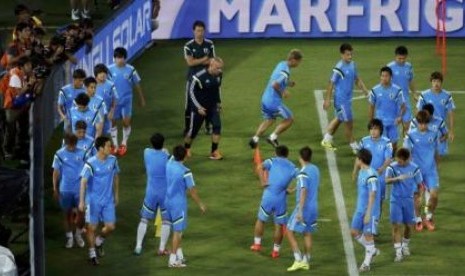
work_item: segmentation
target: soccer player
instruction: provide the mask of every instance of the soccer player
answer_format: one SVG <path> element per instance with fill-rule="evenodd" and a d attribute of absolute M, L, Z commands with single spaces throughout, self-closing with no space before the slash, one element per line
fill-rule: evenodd
<path fill-rule="evenodd" d="M 353 216 L 351 227 L 351 232 L 356 241 L 362 245 L 365 249 L 365 258 L 359 269 L 360 272 L 365 272 L 370 270 L 370 265 L 373 257 L 379 254 L 379 250 L 375 246 L 374 237 L 377 233 L 377 227 L 380 210 L 380 197 L 378 179 L 378 174 L 370 165 L 373 156 L 369 150 L 363 148 L 358 151 L 356 159 L 356 163 L 360 170 L 359 171 L 357 181 L 357 202 L 356 209 Z"/>
<path fill-rule="evenodd" d="M 111 75 L 110 79 L 113 81 L 119 96 L 118 101 L 116 105 L 112 122 L 111 135 L 113 141 L 113 145 L 117 151 L 118 155 L 123 156 L 127 153 L 127 142 L 131 132 L 132 103 L 133 99 L 133 90 L 135 90 L 139 96 L 141 108 L 145 106 L 145 100 L 140 83 L 141 79 L 135 68 L 131 65 L 126 63 L 127 53 L 127 49 L 118 46 L 114 51 L 114 57 L 115 63 L 109 66 L 108 68 Z M 118 148 L 118 135 L 117 120 L 122 120 L 123 128 L 123 135 L 121 143 Z"/>
<path fill-rule="evenodd" d="M 263 118 L 263 122 L 259 126 L 255 134 L 248 143 L 253 150 L 258 145 L 259 137 L 275 122 L 277 117 L 282 117 L 283 119 L 277 126 L 267 139 L 268 144 L 269 142 L 274 148 L 280 144 L 277 139 L 279 135 L 290 127 L 293 123 L 293 115 L 289 108 L 283 104 L 283 98 L 288 98 L 290 95 L 286 87 L 293 87 L 296 83 L 290 80 L 290 68 L 297 68 L 303 58 L 301 51 L 297 49 L 292 49 L 288 55 L 287 60 L 278 63 L 272 73 L 261 99 L 261 109 Z"/>
<path fill-rule="evenodd" d="M 312 150 L 308 147 L 304 147 L 299 151 L 300 155 L 299 162 L 302 168 L 297 175 L 296 200 L 296 205 L 287 225 L 287 236 L 293 251 L 295 260 L 292 266 L 287 269 L 287 271 L 293 271 L 301 269 L 308 270 L 311 256 L 312 240 L 312 235 L 316 230 L 318 214 L 318 191 L 320 183 L 320 173 L 318 167 L 311 163 L 312 155 Z M 304 235 L 304 253 L 302 255 L 294 233 L 299 233 Z"/>
<path fill-rule="evenodd" d="M 191 154 L 190 151 L 191 145 L 202 125 L 205 120 L 212 122 L 211 149 L 211 153 L 209 158 L 212 160 L 221 160 L 223 157 L 218 149 L 221 132 L 221 117 L 220 119 L 221 105 L 220 88 L 222 81 L 222 70 L 224 63 L 220 57 L 215 57 L 210 60 L 208 68 L 202 70 L 192 76 L 190 83 L 189 94 L 189 98 L 191 113 L 189 127 L 184 139 L 185 147 L 188 153 L 189 158 Z"/>
<path fill-rule="evenodd" d="M 417 187 L 423 182 L 419 167 L 414 163 L 410 161 L 410 151 L 405 148 L 400 148 L 396 153 L 396 161 L 390 164 L 386 170 L 386 183 L 393 185 L 391 192 L 390 203 L 390 218 L 392 225 L 393 240 L 396 258 L 394 260 L 395 262 L 399 262 L 403 260 L 404 256 L 409 256 L 410 254 L 409 244 L 413 225 L 415 221 L 414 206 L 414 195 L 417 191 Z M 401 228 L 401 224 L 404 224 L 404 230 L 402 235 Z"/>
<path fill-rule="evenodd" d="M 71 131 L 72 125 L 69 124 L 69 111 L 73 106 L 73 102 L 76 97 L 80 94 L 86 92 L 83 82 L 86 77 L 86 72 L 82 69 L 76 69 L 73 73 L 73 83 L 63 86 L 59 91 L 57 103 L 58 113 L 63 121 L 64 123 L 64 128 L 65 132 Z"/>
<path fill-rule="evenodd" d="M 167 187 L 165 201 L 168 214 L 168 218 L 172 225 L 173 230 L 172 245 L 172 250 L 169 259 L 168 267 L 185 267 L 184 256 L 181 248 L 182 234 L 185 230 L 187 226 L 187 205 L 186 190 L 188 190 L 191 196 L 197 204 L 202 212 L 203 214 L 206 210 L 206 207 L 199 197 L 196 190 L 192 172 L 183 164 L 186 158 L 187 151 L 183 146 L 179 145 L 173 149 L 174 160 L 169 161 L 166 166 L 166 175 Z"/>
<path fill-rule="evenodd" d="M 383 122 L 379 119 L 371 119 L 368 125 L 368 128 L 370 135 L 362 138 L 359 144 L 359 148 L 363 148 L 369 150 L 372 156 L 370 167 L 376 170 L 378 174 L 378 180 L 379 188 L 378 192 L 380 193 L 381 200 L 380 213 L 382 210 L 382 203 L 385 197 L 385 184 L 384 173 L 387 166 L 391 163 L 393 154 L 393 148 L 392 144 L 389 139 L 384 136 L 382 136 L 383 132 Z M 353 175 L 353 180 L 357 174 L 359 167 L 355 161 Z"/>
<path fill-rule="evenodd" d="M 98 137 L 95 142 L 95 146 L 97 150 L 97 154 L 86 162 L 80 175 L 81 177 L 80 195 L 79 210 L 86 213 L 85 217 L 87 225 L 87 233 L 90 261 L 94 266 L 99 264 L 97 256 L 102 257 L 104 253 L 103 245 L 105 240 L 115 228 L 116 215 L 115 214 L 115 208 L 118 203 L 119 197 L 119 168 L 117 158 L 110 154 L 111 148 L 111 140 L 107 137 Z M 97 227 L 101 220 L 105 226 L 101 229 L 100 234 L 96 236 Z"/>
<path fill-rule="evenodd" d="M 97 113 L 98 113 L 102 120 L 102 129 L 103 127 L 104 118 L 107 117 L 108 112 L 107 107 L 103 98 L 97 95 L 96 94 L 97 80 L 93 77 L 87 77 L 84 81 L 84 85 L 86 89 L 86 93 L 89 97 L 90 100 L 88 106 L 91 110 Z"/>
<path fill-rule="evenodd" d="M 166 181 L 166 165 L 170 157 L 166 150 L 163 149 L 164 141 L 164 136 L 159 133 L 155 133 L 151 137 L 152 148 L 146 148 L 144 151 L 144 160 L 147 178 L 147 184 L 145 196 L 140 213 L 141 217 L 137 231 L 136 246 L 134 250 L 134 254 L 139 255 L 141 254 L 143 240 L 147 230 L 147 224 L 149 220 L 154 220 L 159 207 L 162 215 L 162 222 L 160 242 L 158 254 L 161 255 L 167 255 L 166 244 L 169 237 L 171 224 L 168 220 L 165 205 L 164 204 L 167 186 Z"/>
<path fill-rule="evenodd" d="M 86 122 L 87 126 L 86 134 L 90 136 L 96 138 L 100 136 L 103 127 L 102 118 L 99 112 L 97 112 L 89 108 L 89 104 L 90 100 L 89 96 L 85 93 L 80 93 L 76 98 L 74 102 L 76 106 L 70 110 L 70 121 L 72 128 L 73 133 L 76 131 L 75 126 L 75 122 L 82 120 Z"/>
<path fill-rule="evenodd" d="M 428 128 L 434 131 L 438 132 L 439 138 L 438 152 L 439 156 L 441 156 L 445 154 L 444 149 L 445 151 L 444 143 L 447 139 L 448 130 L 446 125 L 444 121 L 439 117 L 434 115 L 434 106 L 430 103 L 426 103 L 428 104 L 423 105 L 422 110 L 424 110 L 428 112 L 429 118 Z M 411 122 L 409 130 L 410 130 L 414 129 L 418 127 L 418 123 L 415 117 Z"/>
<path fill-rule="evenodd" d="M 204 22 L 198 20 L 193 23 L 193 30 L 194 38 L 187 42 L 184 46 L 184 58 L 188 67 L 185 96 L 185 122 L 184 135 L 186 134 L 189 128 L 190 118 L 191 114 L 190 109 L 189 92 L 190 82 L 193 75 L 205 68 L 208 67 L 211 58 L 215 57 L 215 48 L 213 42 L 210 40 L 205 38 L 205 26 Z M 205 123 L 207 134 L 211 134 L 211 123 L 207 120 Z"/>
<path fill-rule="evenodd" d="M 94 67 L 94 72 L 95 78 L 97 82 L 96 91 L 96 95 L 100 97 L 104 100 L 105 105 L 108 110 L 108 114 L 105 117 L 103 129 L 103 135 L 111 135 L 111 121 L 113 117 L 118 97 L 117 91 L 115 87 L 114 83 L 107 79 L 109 73 L 108 69 L 104 64 L 100 63 Z"/>
<path fill-rule="evenodd" d="M 274 246 L 271 254 L 272 258 L 278 258 L 280 247 L 283 237 L 283 227 L 287 222 L 287 201 L 286 196 L 288 192 L 288 187 L 292 180 L 296 177 L 298 170 L 292 162 L 288 160 L 289 149 L 284 145 L 280 145 L 275 148 L 276 157 L 268 159 L 263 162 L 261 170 L 259 174 L 261 185 L 264 189 L 255 225 L 254 236 L 254 242 L 250 248 L 253 251 L 261 251 L 261 242 L 264 231 L 264 224 L 269 220 L 270 216 L 273 216 L 275 226 L 274 239 Z M 266 170 L 269 174 L 267 181 L 264 175 Z"/>
<path fill-rule="evenodd" d="M 426 188 L 430 195 L 426 208 L 426 216 L 423 223 L 430 232 L 435 230 L 435 224 L 433 220 L 433 215 L 437 206 L 438 200 L 439 179 L 437 171 L 437 167 L 436 163 L 438 143 L 439 136 L 437 132 L 429 129 L 428 125 L 430 117 L 427 111 L 422 110 L 417 113 L 416 118 L 419 128 L 409 131 L 404 139 L 404 147 L 412 151 L 412 160 L 419 166 Z M 420 215 L 421 211 L 417 209 L 417 214 L 416 223 L 420 225 L 421 221 Z M 423 230 L 421 226 L 417 225 L 416 228 L 419 231 Z M 417 208 L 420 207 L 418 203 Z"/>
<path fill-rule="evenodd" d="M 326 97 L 323 104 L 323 109 L 328 110 L 334 89 L 334 101 L 335 117 L 328 126 L 327 130 L 321 143 L 322 146 L 328 149 L 336 150 L 336 148 L 333 144 L 333 136 L 341 123 L 345 123 L 345 134 L 350 143 L 350 146 L 355 155 L 358 146 L 353 135 L 352 95 L 354 82 L 367 96 L 368 91 L 363 82 L 359 77 L 355 63 L 352 59 L 353 55 L 353 49 L 351 45 L 347 43 L 343 43 L 340 47 L 341 60 L 336 65 L 331 76 L 327 90 Z"/>
<path fill-rule="evenodd" d="M 86 155 L 85 154 L 86 158 L 87 159 L 95 155 L 97 152 L 94 146 L 94 137 L 88 136 L 86 133 L 87 128 L 87 124 L 84 120 L 80 120 L 75 123 L 75 129 L 74 133 L 78 139 L 76 147 L 85 151 Z"/>
<path fill-rule="evenodd" d="M 447 91 L 442 88 L 443 81 L 443 77 L 442 73 L 438 72 L 433 72 L 430 77 L 432 88 L 427 90 L 423 91 L 420 96 L 417 103 L 417 110 L 421 110 L 424 105 L 428 103 L 432 104 L 434 107 L 434 115 L 437 116 L 447 123 L 448 131 L 448 138 L 452 143 L 455 137 L 454 126 L 454 115 L 455 105 L 451 93 Z M 440 148 L 439 153 L 442 157 L 448 153 L 448 145 L 447 140 L 440 143 Z"/>
<path fill-rule="evenodd" d="M 52 166 L 53 168 L 53 192 L 54 198 L 58 200 L 65 216 L 64 218 L 64 222 L 66 234 L 66 248 L 72 248 L 74 244 L 73 235 L 73 229 L 75 229 L 75 233 L 74 238 L 78 246 L 82 248 L 85 244 L 82 235 L 82 230 L 84 226 L 83 212 L 77 212 L 76 221 L 74 215 L 74 209 L 78 207 L 79 201 L 80 176 L 79 175 L 84 165 L 85 159 L 85 151 L 76 147 L 77 141 L 77 137 L 72 134 L 66 134 L 64 138 L 64 147 L 58 150 L 55 154 Z"/>
<path fill-rule="evenodd" d="M 398 128 L 398 124 L 402 124 L 402 118 L 405 111 L 405 101 L 400 87 L 391 83 L 392 71 L 389 67 L 385 66 L 380 69 L 380 84 L 376 85 L 370 92 L 368 97 L 369 107 L 369 119 L 377 118 L 381 120 L 384 128 L 383 133 L 389 139 L 392 144 L 393 150 L 395 151 L 399 139 Z"/>
<path fill-rule="evenodd" d="M 416 92 L 415 84 L 413 78 L 414 78 L 413 67 L 411 63 L 407 61 L 408 53 L 407 47 L 403 46 L 398 46 L 395 50 L 395 56 L 394 61 L 390 62 L 387 66 L 392 69 L 392 83 L 400 87 L 405 101 L 405 111 L 402 117 L 403 134 L 405 134 L 408 130 L 410 122 L 412 119 L 412 113 L 410 95 L 409 90 L 412 94 L 414 96 Z"/>

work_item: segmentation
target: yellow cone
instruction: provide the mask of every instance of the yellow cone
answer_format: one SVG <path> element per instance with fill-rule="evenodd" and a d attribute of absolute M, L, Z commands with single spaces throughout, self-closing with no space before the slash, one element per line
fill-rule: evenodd
<path fill-rule="evenodd" d="M 161 216 L 160 209 L 157 209 L 157 213 L 154 224 L 155 228 L 155 237 L 160 237 L 161 235 L 161 231 L 162 221 Z"/>

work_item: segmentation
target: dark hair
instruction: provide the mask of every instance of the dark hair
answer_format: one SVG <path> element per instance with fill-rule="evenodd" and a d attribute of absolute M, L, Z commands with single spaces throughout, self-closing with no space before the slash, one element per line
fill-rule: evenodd
<path fill-rule="evenodd" d="M 17 4 L 14 10 L 14 11 L 15 16 L 17 16 L 21 13 L 25 11 L 29 13 L 30 15 L 31 11 L 30 10 L 26 5 L 22 4 Z"/>
<path fill-rule="evenodd" d="M 98 74 L 103 72 L 104 73 L 108 74 L 108 69 L 105 64 L 101 63 L 100 63 L 94 66 L 94 76 L 97 76 Z"/>
<path fill-rule="evenodd" d="M 397 47 L 396 47 L 395 51 L 395 55 L 400 55 L 404 56 L 408 55 L 408 51 L 407 47 L 406 47 L 402 45 Z"/>
<path fill-rule="evenodd" d="M 342 54 L 346 51 L 353 51 L 353 49 L 351 45 L 352 44 L 347 43 L 343 43 L 342 45 L 341 43 L 340 50 L 339 48 L 341 54 Z"/>
<path fill-rule="evenodd" d="M 196 27 L 203 27 L 201 28 L 206 29 L 205 24 L 203 21 L 197 20 L 193 23 L 193 25 L 192 29 L 195 30 Z"/>
<path fill-rule="evenodd" d="M 432 73 L 431 72 L 430 81 L 435 80 L 441 80 L 439 81 L 443 82 L 443 74 L 440 72 L 436 71 Z"/>
<path fill-rule="evenodd" d="M 100 148 L 105 146 L 105 144 L 109 141 L 111 141 L 110 138 L 109 138 L 105 136 L 99 136 L 101 137 L 97 137 L 95 141 L 95 148 L 96 148 L 98 152 Z"/>
<path fill-rule="evenodd" d="M 33 30 L 32 30 L 35 36 L 44 36 L 46 34 L 44 29 L 40 27 L 34 27 Z"/>
<path fill-rule="evenodd" d="M 97 82 L 95 78 L 93 77 L 88 77 L 84 79 L 84 83 L 85 87 L 89 87 L 90 84 L 94 83 L 96 84 Z"/>
<path fill-rule="evenodd" d="M 396 152 L 396 157 L 404 161 L 408 160 L 410 157 L 410 151 L 406 148 L 399 148 Z"/>
<path fill-rule="evenodd" d="M 429 123 L 430 119 L 430 114 L 428 114 L 428 112 L 424 110 L 419 110 L 421 111 L 418 111 L 415 117 L 416 118 L 418 123 L 421 124 L 425 124 Z"/>
<path fill-rule="evenodd" d="M 281 157 L 288 157 L 289 152 L 289 148 L 288 150 L 287 146 L 283 145 L 280 145 L 275 148 L 275 152 L 276 156 Z"/>
<path fill-rule="evenodd" d="M 77 143 L 77 136 L 74 136 L 76 135 L 70 133 L 66 133 L 64 137 L 64 144 L 70 146 L 75 146 Z"/>
<path fill-rule="evenodd" d="M 307 162 L 310 162 L 312 158 L 312 149 L 310 147 L 306 146 L 302 148 L 301 148 L 299 152 L 301 159 Z"/>
<path fill-rule="evenodd" d="M 429 114 L 431 117 L 434 113 L 434 105 L 430 103 L 428 103 L 422 106 L 422 110 L 426 110 Z"/>
<path fill-rule="evenodd" d="M 86 130 L 87 128 L 87 124 L 86 122 L 82 120 L 78 120 L 75 124 L 75 129 L 78 130 L 82 129 Z"/>
<path fill-rule="evenodd" d="M 125 48 L 121 47 L 118 47 L 114 49 L 114 58 L 122 58 L 126 59 L 127 57 L 127 50 Z"/>
<path fill-rule="evenodd" d="M 82 79 L 86 78 L 86 72 L 82 69 L 76 69 L 75 71 L 74 69 L 73 75 L 73 79 Z"/>
<path fill-rule="evenodd" d="M 153 148 L 159 150 L 163 148 L 164 142 L 164 136 L 160 133 L 155 133 L 151 136 L 150 140 L 151 144 L 152 144 Z"/>
<path fill-rule="evenodd" d="M 183 161 L 185 159 L 187 152 L 186 148 L 185 147 L 181 145 L 178 145 L 173 148 L 173 155 L 175 160 L 178 161 Z"/>
<path fill-rule="evenodd" d="M 388 72 L 391 77 L 392 77 L 393 73 L 391 68 L 387 66 L 383 66 L 380 70 L 380 74 L 381 76 L 382 72 Z"/>
<path fill-rule="evenodd" d="M 379 119 L 375 118 L 370 120 L 367 126 L 368 130 L 370 130 L 375 127 L 378 127 L 380 130 L 380 135 L 382 135 L 384 126 L 383 125 L 382 121 Z"/>
<path fill-rule="evenodd" d="M 21 22 L 17 24 L 16 27 L 16 31 L 19 32 L 20 32 L 27 28 L 30 28 L 32 32 L 32 27 L 29 23 Z"/>
<path fill-rule="evenodd" d="M 357 152 L 357 157 L 360 161 L 366 165 L 370 165 L 372 159 L 372 155 L 370 151 L 368 149 L 362 148 Z"/>
<path fill-rule="evenodd" d="M 80 93 L 80 94 L 76 96 L 75 100 L 74 100 L 77 105 L 83 106 L 87 106 L 89 104 L 90 100 L 89 96 L 85 93 Z"/>

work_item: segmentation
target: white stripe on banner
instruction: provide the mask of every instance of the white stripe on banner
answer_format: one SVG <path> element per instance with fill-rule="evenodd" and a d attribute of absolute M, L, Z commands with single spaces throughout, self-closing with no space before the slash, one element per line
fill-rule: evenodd
<path fill-rule="evenodd" d="M 340 177 L 337 166 L 335 152 L 326 149 L 326 156 L 331 179 L 339 223 L 340 225 L 347 265 L 347 269 L 350 276 L 359 275 L 357 267 L 352 239 L 350 232 L 348 218 L 345 205 Z M 321 130 L 323 135 L 325 133 L 328 123 L 327 115 L 323 107 L 324 98 L 323 97 L 323 90 L 315 90 L 314 92 Z"/>
<path fill-rule="evenodd" d="M 160 11 L 157 19 L 158 21 L 158 28 L 152 32 L 152 39 L 170 39 L 172 31 L 180 10 L 183 5 L 185 0 L 171 0 L 169 1 L 161 1 Z M 187 28 L 191 28 L 191 26 L 184 26 Z"/>

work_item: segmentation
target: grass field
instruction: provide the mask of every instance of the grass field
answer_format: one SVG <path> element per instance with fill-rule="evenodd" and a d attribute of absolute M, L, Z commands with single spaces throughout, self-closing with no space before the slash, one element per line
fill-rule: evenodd
<path fill-rule="evenodd" d="M 142 156 L 143 149 L 148 146 L 148 138 L 156 130 L 166 135 L 166 147 L 170 149 L 182 142 L 185 66 L 181 51 L 184 41 L 161 42 L 134 62 L 143 80 L 143 87 L 148 103 L 146 109 L 135 108 L 133 131 L 129 144 L 129 155 L 119 159 L 121 170 L 120 203 L 118 207 L 116 232 L 106 242 L 106 254 L 99 267 L 92 267 L 86 262 L 87 249 L 65 250 L 60 211 L 57 205 L 51 198 L 51 181 L 46 192 L 46 275 L 149 275 L 174 275 L 185 273 L 192 275 L 271 275 L 284 273 L 293 260 L 287 240 L 282 245 L 282 257 L 276 261 L 270 258 L 272 225 L 267 225 L 263 242 L 264 250 L 260 255 L 248 251 L 253 237 L 253 227 L 262 191 L 252 169 L 252 153 L 247 144 L 248 140 L 261 120 L 259 105 L 261 94 L 272 70 L 277 62 L 283 59 L 291 48 L 300 48 L 304 54 L 304 62 L 290 74 L 297 84 L 291 91 L 292 95 L 286 103 L 294 113 L 296 120 L 292 128 L 280 137 L 280 142 L 289 146 L 291 160 L 297 162 L 297 150 L 306 144 L 314 148 L 314 163 L 320 167 L 322 177 L 319 194 L 320 224 L 314 239 L 313 258 L 310 273 L 321 275 L 347 275 L 347 266 L 325 154 L 320 145 L 321 133 L 313 90 L 325 89 L 332 66 L 339 60 L 338 48 L 342 40 L 262 40 L 233 40 L 215 41 L 217 52 L 225 61 L 223 89 L 223 135 L 220 147 L 226 159 L 218 162 L 208 160 L 210 144 L 208 136 L 200 135 L 193 145 L 193 156 L 187 163 L 194 173 L 199 193 L 208 207 L 207 213 L 202 215 L 193 201 L 189 201 L 189 225 L 184 237 L 183 246 L 189 267 L 178 271 L 167 268 L 167 258 L 154 256 L 159 242 L 153 236 L 153 228 L 149 230 L 143 254 L 138 257 L 132 255 L 141 204 L 145 189 L 145 178 Z M 393 252 L 386 206 L 377 243 L 382 252 L 372 267 L 372 273 L 378 275 L 436 275 L 440 274 L 459 275 L 463 270 L 461 265 L 465 256 L 464 226 L 462 204 L 465 191 L 462 172 L 465 132 L 461 126 L 464 110 L 462 106 L 465 94 L 454 94 L 456 105 L 456 140 L 450 147 L 450 154 L 440 165 L 441 188 L 439 206 L 437 212 L 437 232 L 414 234 L 411 245 L 412 256 L 402 263 L 393 263 Z M 415 79 L 419 90 L 429 88 L 429 73 L 440 68 L 440 60 L 434 53 L 434 41 L 430 39 L 415 40 L 349 39 L 355 49 L 355 57 L 361 77 L 369 88 L 378 83 L 378 69 L 392 59 L 394 48 L 401 43 L 409 47 L 411 60 L 415 68 Z M 340 130 L 335 141 L 340 147 L 336 154 L 349 221 L 355 204 L 355 187 L 350 177 L 353 164 L 353 158 Z M 449 90 L 463 90 L 463 40 L 449 40 L 449 65 L 444 87 Z M 356 138 L 368 135 L 365 128 L 368 112 L 366 100 L 354 101 Z M 48 148 L 48 162 L 58 145 L 58 133 Z M 357 264 L 363 259 L 363 251 L 359 244 L 354 244 Z M 273 152 L 271 147 L 262 142 L 262 156 L 271 156 Z M 294 208 L 294 196 L 289 196 L 289 208 Z"/>

